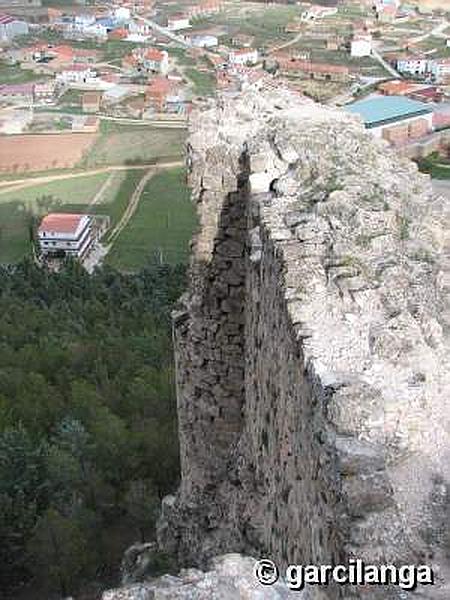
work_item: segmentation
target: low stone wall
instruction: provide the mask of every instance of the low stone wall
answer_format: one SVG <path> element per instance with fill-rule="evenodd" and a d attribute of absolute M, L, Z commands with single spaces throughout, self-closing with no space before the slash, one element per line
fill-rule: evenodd
<path fill-rule="evenodd" d="M 408 160 L 399 158 L 384 142 L 374 140 L 355 119 L 343 112 L 319 107 L 283 90 L 269 94 L 253 89 L 241 96 L 223 101 L 194 118 L 189 148 L 189 176 L 200 219 L 200 229 L 194 241 L 190 286 L 174 318 L 182 472 L 182 483 L 177 497 L 165 499 L 159 530 L 160 543 L 187 564 L 204 564 L 214 554 L 231 551 L 270 556 L 279 564 L 345 562 L 350 556 L 377 562 L 432 562 L 440 575 L 446 572 L 441 528 L 446 494 L 438 494 L 450 479 L 450 449 L 448 336 L 449 317 L 446 281 L 448 269 L 445 225 L 449 216 L 449 202 L 433 197 L 429 180 Z M 360 588 L 315 590 L 316 598 L 399 597 L 397 589 Z"/>

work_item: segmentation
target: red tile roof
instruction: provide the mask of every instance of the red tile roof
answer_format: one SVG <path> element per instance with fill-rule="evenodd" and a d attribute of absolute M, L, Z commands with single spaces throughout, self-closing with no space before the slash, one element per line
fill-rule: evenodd
<path fill-rule="evenodd" d="M 79 63 L 73 63 L 63 70 L 71 72 L 76 71 L 81 71 L 79 72 L 90 70 L 91 66 Z"/>
<path fill-rule="evenodd" d="M 39 227 L 39 232 L 45 232 L 49 231 L 59 233 L 75 233 L 85 215 L 81 214 L 61 213 L 51 213 L 43 218 Z"/>
<path fill-rule="evenodd" d="M 157 49 L 153 48 L 149 48 L 146 52 L 145 54 L 145 58 L 156 62 L 160 62 L 164 59 L 165 55 L 163 52 Z"/>
<path fill-rule="evenodd" d="M 151 82 L 147 88 L 147 92 L 156 93 L 166 93 L 170 92 L 173 86 L 169 80 L 165 78 L 154 78 Z"/>
<path fill-rule="evenodd" d="M 5 14 L 0 14 L 0 24 L 3 25 L 9 24 L 15 22 L 17 19 Z"/>
<path fill-rule="evenodd" d="M 255 51 L 254 49 L 250 48 L 246 48 L 242 49 L 234 50 L 230 53 L 239 56 L 243 56 L 251 54 L 252 56 Z"/>

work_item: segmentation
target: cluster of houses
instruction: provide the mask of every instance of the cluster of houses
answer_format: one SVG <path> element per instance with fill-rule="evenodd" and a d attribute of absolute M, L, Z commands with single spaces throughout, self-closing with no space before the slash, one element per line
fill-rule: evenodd
<path fill-rule="evenodd" d="M 56 84 L 52 81 L 47 82 L 18 84 L 0 84 L 0 104 L 21 105 L 26 107 L 38 104 L 52 104 L 55 98 L 56 90 Z"/>

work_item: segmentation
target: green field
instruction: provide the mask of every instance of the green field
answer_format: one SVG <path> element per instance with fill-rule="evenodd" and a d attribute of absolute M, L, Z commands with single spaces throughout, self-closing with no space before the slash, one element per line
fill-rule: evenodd
<path fill-rule="evenodd" d="M 207 18 L 195 19 L 193 22 L 194 30 L 197 28 L 202 28 L 209 25 L 218 25 L 226 27 L 231 35 L 239 33 L 255 36 L 255 43 L 257 47 L 263 47 L 292 39 L 294 35 L 285 32 L 286 25 L 300 15 L 302 11 L 299 7 L 286 5 L 279 5 L 267 7 L 264 6 L 258 7 L 237 3 L 234 6 L 227 10 Z M 221 41 L 227 44 L 227 38 Z"/>
<path fill-rule="evenodd" d="M 33 186 L 25 189 L 0 193 L 0 263 L 15 263 L 30 252 L 30 225 L 35 224 L 38 218 L 50 211 L 67 212 L 87 212 L 94 214 L 109 215 L 112 227 L 120 219 L 136 186 L 143 175 L 143 170 L 117 172 L 112 174 L 106 173 Z M 89 204 L 106 181 L 108 182 L 96 205 L 89 208 Z"/>
<path fill-rule="evenodd" d="M 193 91 L 194 95 L 203 96 L 211 96 L 215 94 L 216 88 L 216 82 L 213 73 L 201 72 L 194 69 L 186 69 L 185 72 L 186 77 L 193 83 Z"/>
<path fill-rule="evenodd" d="M 187 261 L 189 250 L 189 242 L 196 224 L 195 209 L 190 200 L 190 194 L 184 180 L 184 171 L 180 168 L 175 168 L 155 175 L 146 186 L 142 195 L 138 208 L 125 229 L 120 234 L 106 260 L 108 264 L 125 271 L 134 271 L 156 256 L 159 261 L 173 264 Z"/>
<path fill-rule="evenodd" d="M 0 189 L 0 205 L 13 202 L 26 204 L 28 209 L 32 210 L 36 199 L 45 196 L 52 196 L 59 199 L 64 204 L 68 203 L 77 204 L 88 204 L 92 198 L 110 175 L 107 173 L 103 173 L 72 179 L 66 179 L 49 183 L 41 184 L 15 191 L 11 191 Z"/>
<path fill-rule="evenodd" d="M 429 156 L 418 161 L 419 170 L 424 173 L 428 174 L 434 179 L 450 179 L 450 163 L 448 159 L 441 157 L 438 153 L 434 152 Z"/>
<path fill-rule="evenodd" d="M 167 46 L 163 48 L 168 52 L 170 58 L 176 60 L 177 64 L 184 66 L 195 66 L 197 60 L 187 55 L 185 48 L 180 48 Z"/>
<path fill-rule="evenodd" d="M 0 84 L 22 84 L 31 82 L 39 80 L 39 81 L 43 81 L 48 79 L 48 77 L 41 75 L 43 74 L 38 75 L 34 73 L 30 70 L 26 70 L 22 69 L 18 66 L 12 65 L 8 65 L 4 63 L 0 63 Z"/>
<path fill-rule="evenodd" d="M 92 167 L 104 165 L 129 164 L 143 164 L 157 160 L 181 158 L 184 150 L 184 144 L 186 137 L 186 129 L 166 128 L 168 129 L 147 126 L 123 124 L 112 121 L 103 121 L 101 125 L 101 133 L 93 146 L 84 160 L 84 167 Z"/>

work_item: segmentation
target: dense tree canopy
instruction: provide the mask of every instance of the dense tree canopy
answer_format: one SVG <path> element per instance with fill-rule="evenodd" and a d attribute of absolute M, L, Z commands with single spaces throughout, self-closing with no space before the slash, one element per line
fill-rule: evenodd
<path fill-rule="evenodd" d="M 160 498 L 177 485 L 178 457 L 170 327 L 170 311 L 184 284 L 184 268 L 152 265 L 135 275 L 125 275 L 104 267 L 89 275 L 75 263 L 69 263 L 56 274 L 25 261 L 16 267 L 0 268 L 0 540 L 0 589 L 12 588 L 33 578 L 33 584 L 50 593 L 69 594 L 85 579 L 106 577 L 127 543 L 151 536 Z"/>

